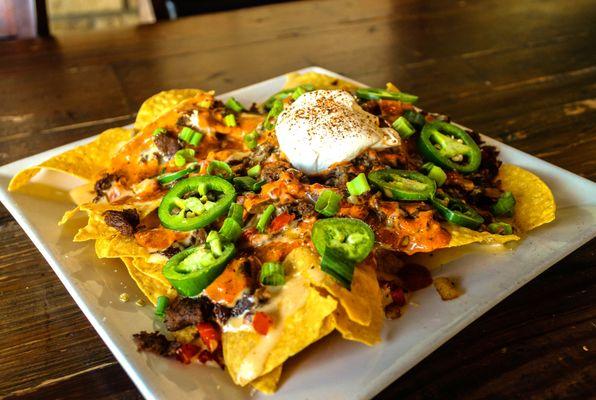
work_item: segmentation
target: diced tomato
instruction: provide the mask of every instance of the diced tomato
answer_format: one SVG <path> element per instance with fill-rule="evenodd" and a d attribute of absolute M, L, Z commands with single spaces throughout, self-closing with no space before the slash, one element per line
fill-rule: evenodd
<path fill-rule="evenodd" d="M 397 272 L 398 277 L 402 280 L 405 286 L 409 291 L 413 291 L 421 289 L 426 287 L 432 284 L 432 278 L 428 269 L 422 265 L 414 264 L 407 264 Z"/>
<path fill-rule="evenodd" d="M 269 227 L 269 231 L 270 233 L 274 233 L 278 232 L 284 228 L 287 224 L 294 220 L 295 216 L 294 214 L 284 213 L 282 213 L 274 218 L 271 222 L 270 226 Z"/>
<path fill-rule="evenodd" d="M 207 322 L 198 323 L 196 327 L 202 341 L 205 345 L 209 351 L 213 352 L 218 347 L 221 340 L 221 336 L 219 331 L 212 323 Z"/>
<path fill-rule="evenodd" d="M 269 328 L 272 323 L 272 319 L 265 313 L 261 312 L 256 312 L 253 318 L 253 327 L 257 333 L 263 335 L 267 335 Z"/>
<path fill-rule="evenodd" d="M 392 299 L 395 304 L 400 307 L 405 305 L 406 301 L 403 289 L 399 287 L 394 289 L 390 292 L 391 296 Z"/>
<path fill-rule="evenodd" d="M 198 360 L 203 364 L 211 360 L 213 360 L 213 356 L 210 352 L 206 350 L 202 350 L 199 354 L 198 356 Z"/>
<path fill-rule="evenodd" d="M 184 363 L 185 364 L 189 364 L 191 361 L 192 357 L 196 355 L 199 352 L 200 348 L 192 344 L 183 344 L 177 351 L 176 353 L 178 360 Z"/>

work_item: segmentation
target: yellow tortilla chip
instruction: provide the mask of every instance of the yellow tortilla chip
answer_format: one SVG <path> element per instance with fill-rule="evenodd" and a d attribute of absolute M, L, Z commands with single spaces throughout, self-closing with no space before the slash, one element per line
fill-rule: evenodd
<path fill-rule="evenodd" d="M 99 135 L 97 139 L 85 145 L 77 147 L 56 156 L 36 166 L 21 171 L 11 179 L 8 189 L 14 191 L 25 185 L 43 168 L 66 173 L 90 181 L 97 177 L 103 170 L 109 166 L 113 154 L 126 142 L 131 138 L 132 131 L 121 128 L 114 128 L 106 131 Z"/>
<path fill-rule="evenodd" d="M 165 261 L 161 263 L 155 263 L 147 261 L 152 258 L 138 257 L 133 260 L 134 266 L 141 272 L 161 282 L 165 285 L 170 285 L 169 281 L 165 277 L 162 272 Z"/>
<path fill-rule="evenodd" d="M 324 289 L 340 302 L 342 306 L 351 320 L 359 324 L 367 326 L 371 321 L 373 311 L 380 307 L 380 300 L 377 304 L 374 294 L 380 291 L 374 268 L 369 265 L 361 265 L 355 269 L 351 289 L 352 290 L 348 290 L 342 286 L 331 276 L 323 272 L 320 268 L 320 258 L 313 251 L 305 247 L 301 247 L 293 250 L 286 258 L 284 262 L 286 270 L 291 269 L 298 271 L 310 280 L 311 284 Z"/>
<path fill-rule="evenodd" d="M 129 273 L 139 288 L 154 305 L 157 303 L 157 298 L 161 296 L 167 296 L 170 298 L 176 297 L 176 292 L 174 288 L 166 285 L 142 273 L 135 268 L 133 264 L 133 259 L 124 257 L 122 260 L 126 266 Z"/>
<path fill-rule="evenodd" d="M 539 226 L 552 221 L 555 219 L 556 205 L 552 192 L 542 180 L 531 172 L 510 164 L 505 164 L 500 167 L 498 178 L 501 180 L 503 190 L 512 192 L 516 200 L 514 219 L 515 224 L 522 232 L 526 232 Z"/>
<path fill-rule="evenodd" d="M 317 89 L 341 89 L 349 91 L 355 90 L 358 86 L 343 80 L 326 75 L 313 72 L 309 72 L 301 74 L 294 72 L 286 75 L 287 81 L 283 88 L 293 88 L 303 84 L 312 84 Z"/>
<path fill-rule="evenodd" d="M 277 389 L 279 381 L 281 377 L 282 364 L 274 369 L 270 372 L 254 380 L 250 383 L 254 388 L 265 394 L 273 394 Z"/>
<path fill-rule="evenodd" d="M 204 91 L 197 89 L 175 89 L 173 90 L 163 91 L 152 96 L 143 102 L 139 110 L 133 127 L 137 130 L 141 130 L 148 124 L 152 122 L 160 116 L 173 108 L 182 101 L 195 96 Z"/>
<path fill-rule="evenodd" d="M 381 332 L 385 318 L 383 307 L 375 307 L 372 311 L 372 318 L 369 325 L 365 326 L 357 323 L 351 320 L 343 307 L 338 306 L 333 315 L 336 328 L 341 334 L 344 339 L 360 342 L 370 346 L 373 346 L 381 341 Z M 377 301 L 381 304 L 381 295 L 379 290 L 378 296 L 374 296 Z"/>
<path fill-rule="evenodd" d="M 228 372 L 236 384 L 244 386 L 255 379 L 268 373 L 279 366 L 289 358 L 320 338 L 321 330 L 324 326 L 325 319 L 336 309 L 337 302 L 330 297 L 322 296 L 316 289 L 308 287 L 308 282 L 300 276 L 294 276 L 287 281 L 280 294 L 279 313 L 271 315 L 275 323 L 266 336 L 252 331 L 238 331 L 224 332 L 222 340 L 224 357 Z"/>
<path fill-rule="evenodd" d="M 479 232 L 463 227 L 447 223 L 442 226 L 450 233 L 451 237 L 448 247 L 455 247 L 462 246 L 474 243 L 489 244 L 504 244 L 508 242 L 520 240 L 520 237 L 516 235 L 506 235 L 492 234 L 488 232 Z"/>

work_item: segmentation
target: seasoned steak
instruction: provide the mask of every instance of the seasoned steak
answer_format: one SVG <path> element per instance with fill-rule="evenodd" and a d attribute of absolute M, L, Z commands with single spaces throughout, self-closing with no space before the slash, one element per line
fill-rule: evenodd
<path fill-rule="evenodd" d="M 109 210 L 103 213 L 105 223 L 110 226 L 118 230 L 122 235 L 130 236 L 134 234 L 135 230 L 138 225 L 140 221 L 139 215 L 136 210 L 132 209 L 126 209 L 121 211 L 113 210 Z"/>
<path fill-rule="evenodd" d="M 183 298 L 179 297 L 166 308 L 164 322 L 168 331 L 175 331 L 191 325 L 195 325 L 204 321 L 207 320 L 212 308 L 209 299 L 202 297 L 196 299 L 190 298 Z"/>
<path fill-rule="evenodd" d="M 170 341 L 163 335 L 157 332 L 150 333 L 143 331 L 133 335 L 133 339 L 136 345 L 138 351 L 145 351 L 157 354 L 163 356 L 176 356 L 176 350 L 180 347 L 180 343 L 174 341 Z"/>
<path fill-rule="evenodd" d="M 161 133 L 154 137 L 155 144 L 160 152 L 165 156 L 169 158 L 175 155 L 176 152 L 182 148 L 177 138 L 167 133 Z"/>

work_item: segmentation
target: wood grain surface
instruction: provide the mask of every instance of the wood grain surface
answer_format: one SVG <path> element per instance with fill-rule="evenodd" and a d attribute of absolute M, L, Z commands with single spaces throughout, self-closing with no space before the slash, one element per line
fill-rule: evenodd
<path fill-rule="evenodd" d="M 133 121 L 139 103 L 158 90 L 185 87 L 213 88 L 220 93 L 309 65 L 319 65 L 375 86 L 390 80 L 421 98 L 420 105 L 427 110 L 447 113 L 456 121 L 587 178 L 596 180 L 596 7 L 593 0 L 547 0 L 431 1 L 401 0 L 343 1 L 303 1 L 201 16 L 132 29 L 52 39 L 0 42 L 0 165 Z M 592 240 L 491 310 L 379 394 L 378 399 L 512 399 L 590 398 L 596 391 L 596 241 Z M 0 396 L 12 399 L 137 399 L 140 395 L 16 221 L 0 205 Z"/>

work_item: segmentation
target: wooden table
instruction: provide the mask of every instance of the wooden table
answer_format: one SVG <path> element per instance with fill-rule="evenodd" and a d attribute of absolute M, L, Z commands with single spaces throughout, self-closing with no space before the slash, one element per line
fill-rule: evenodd
<path fill-rule="evenodd" d="M 420 95 L 422 108 L 449 113 L 455 120 L 573 172 L 595 180 L 596 174 L 596 11 L 593 0 L 561 1 L 548 0 L 440 1 L 352 1 L 298 2 L 203 16 L 150 26 L 60 39 L 0 43 L 0 165 L 133 121 L 141 101 L 159 90 L 180 87 L 214 88 L 220 93 L 308 65 L 320 65 L 376 86 L 392 80 L 405 90 Z M 587 398 L 596 391 L 596 270 L 594 239 L 494 308 L 382 392 L 378 398 Z M 0 394 L 13 398 L 89 398 L 132 399 L 140 395 L 28 238 L 4 208 L 0 210 Z"/>

